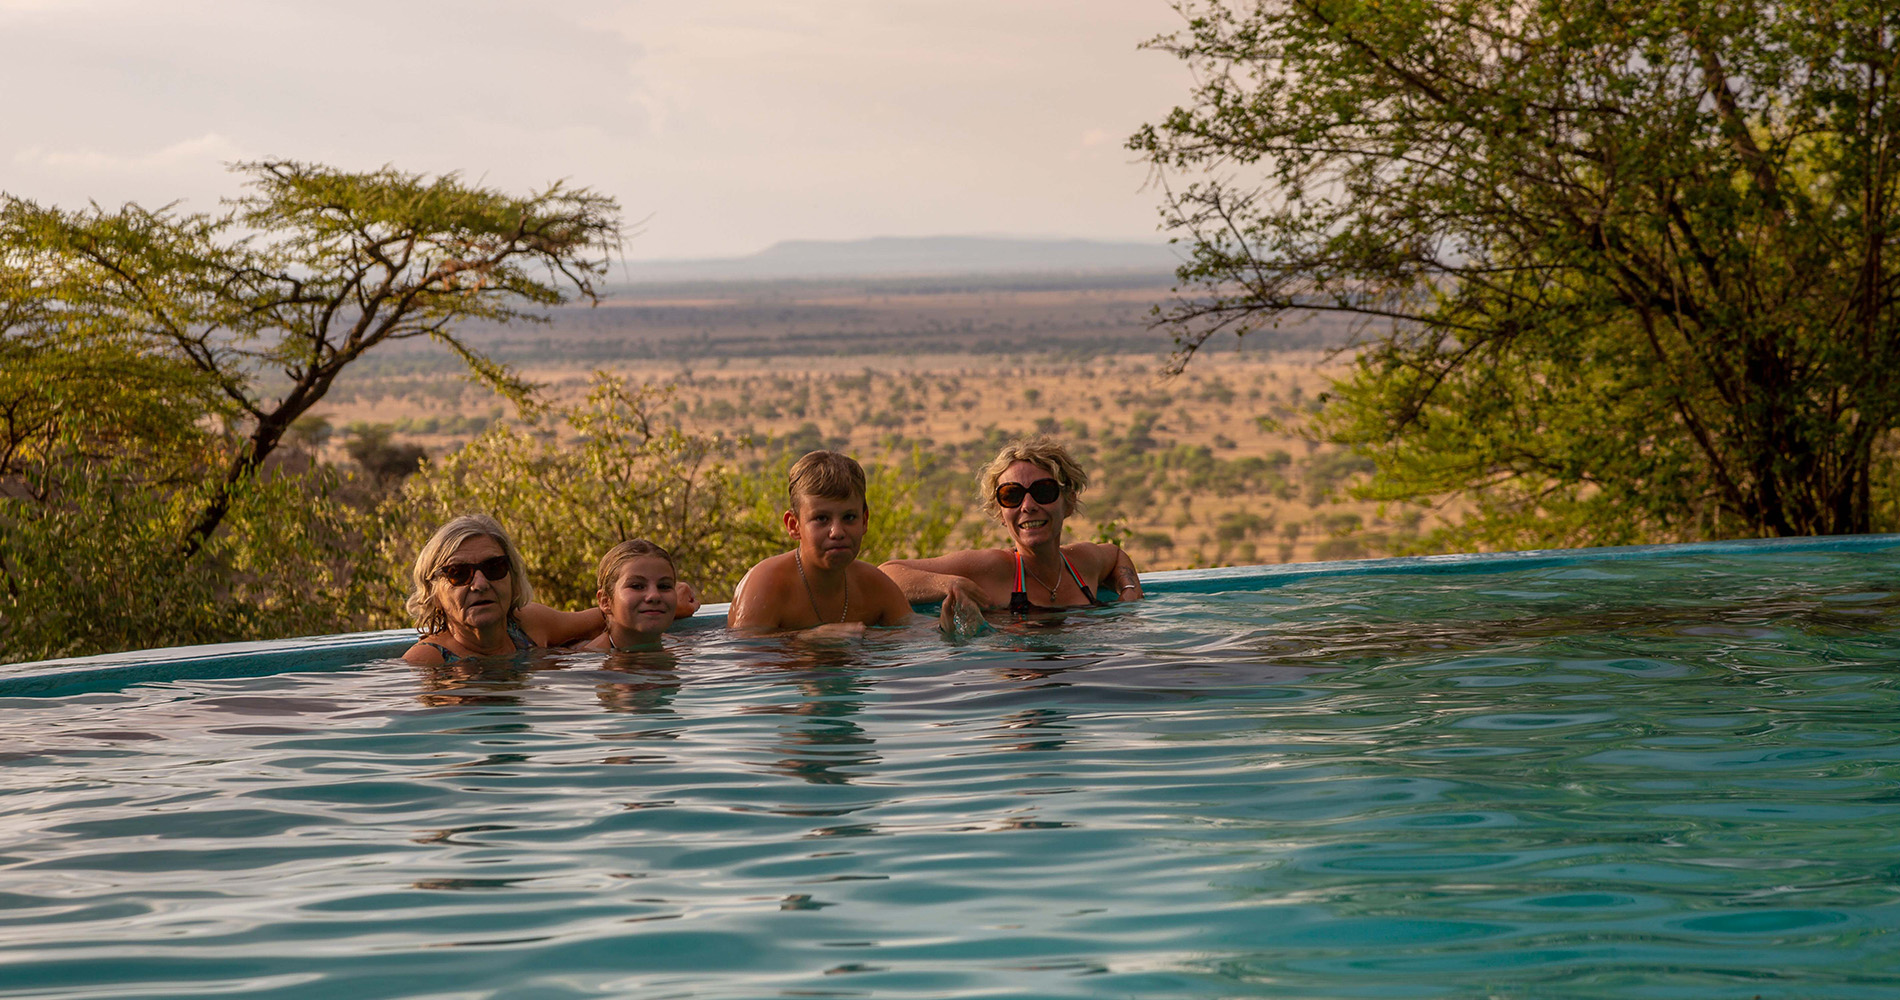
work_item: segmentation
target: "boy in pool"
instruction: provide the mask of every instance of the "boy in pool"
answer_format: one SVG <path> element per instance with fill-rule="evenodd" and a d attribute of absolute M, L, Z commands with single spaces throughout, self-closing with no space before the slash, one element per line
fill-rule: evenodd
<path fill-rule="evenodd" d="M 603 556 L 598 572 L 597 602 L 606 619 L 606 630 L 582 649 L 611 652 L 660 648 L 660 636 L 677 618 L 691 616 L 700 606 L 690 586 L 678 582 L 676 568 L 670 555 L 662 547 L 641 538 L 618 543 Z"/>
<path fill-rule="evenodd" d="M 741 580 L 728 610 L 729 627 L 756 630 L 794 630 L 821 627 L 827 632 L 857 634 L 866 626 L 904 625 L 915 618 L 900 589 L 880 570 L 856 559 L 869 523 L 865 475 L 859 463 L 844 454 L 815 450 L 798 459 L 789 472 L 789 508 L 782 516 L 787 531 L 797 546 L 790 552 L 771 557 L 752 567 Z"/>

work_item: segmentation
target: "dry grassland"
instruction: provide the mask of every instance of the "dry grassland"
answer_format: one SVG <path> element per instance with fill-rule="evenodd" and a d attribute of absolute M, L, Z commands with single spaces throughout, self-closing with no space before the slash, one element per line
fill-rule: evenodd
<path fill-rule="evenodd" d="M 909 454 L 914 445 L 942 460 L 932 483 L 970 507 L 955 537 L 961 544 L 1001 544 L 1001 530 L 979 517 L 973 498 L 973 475 L 1000 438 L 1038 432 L 1052 434 L 1082 452 L 1095 482 L 1084 498 L 1088 508 L 1070 526 L 1070 538 L 1088 539 L 1105 530 L 1117 532 L 1145 570 L 1377 556 L 1434 523 L 1416 511 L 1401 516 L 1342 498 L 1356 468 L 1349 455 L 1297 433 L 1299 426 L 1343 363 L 1315 350 L 1221 355 L 1198 360 L 1182 377 L 1162 378 L 1158 354 L 1111 354 L 1076 361 L 1034 354 L 1019 360 L 969 353 L 884 354 L 855 357 L 719 357 L 690 363 L 638 361 L 576 366 L 572 362 L 522 366 L 556 402 L 582 395 L 592 368 L 674 388 L 673 415 L 687 429 L 751 434 L 783 448 L 838 447 L 870 463 Z M 438 452 L 454 447 L 504 412 L 493 396 L 445 373 L 372 379 L 333 397 L 325 415 L 339 429 L 358 422 L 396 424 L 399 437 Z"/>

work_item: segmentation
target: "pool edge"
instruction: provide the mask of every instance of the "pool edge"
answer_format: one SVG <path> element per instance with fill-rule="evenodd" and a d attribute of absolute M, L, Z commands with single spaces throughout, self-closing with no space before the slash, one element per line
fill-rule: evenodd
<path fill-rule="evenodd" d="M 131 684 L 197 678 L 255 676 L 288 671 L 343 669 L 369 661 L 399 657 L 417 639 L 413 629 L 393 629 L 335 635 L 157 649 L 0 665 L 0 697 L 52 697 L 109 690 Z M 1528 550 L 1162 571 L 1143 574 L 1143 588 L 1151 594 L 1219 592 L 1241 585 L 1273 586 L 1320 577 L 1498 572 L 1585 562 L 1623 561 L 1673 556 L 1774 551 L 1875 551 L 1900 547 L 1900 533 L 1745 540 L 1571 549 Z M 715 627 L 723 620 L 727 604 L 706 605 L 688 623 L 693 630 Z"/>

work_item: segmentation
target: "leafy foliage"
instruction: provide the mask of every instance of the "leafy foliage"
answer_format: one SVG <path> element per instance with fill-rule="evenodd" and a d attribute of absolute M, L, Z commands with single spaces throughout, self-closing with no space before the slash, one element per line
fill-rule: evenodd
<path fill-rule="evenodd" d="M 664 417 L 673 394 L 668 390 L 596 373 L 586 401 L 545 415 L 530 426 L 496 424 L 461 449 L 422 469 L 380 512 L 378 603 L 392 616 L 399 615 L 410 561 L 439 523 L 470 510 L 489 513 L 507 525 L 528 564 L 538 600 L 561 607 L 583 607 L 594 603 L 598 559 L 608 548 L 627 538 L 644 537 L 668 549 L 704 601 L 726 600 L 750 565 L 790 547 L 779 515 L 784 508 L 789 451 L 761 453 L 753 441 L 687 432 Z M 915 452 L 905 460 L 867 463 L 867 501 L 872 512 L 862 558 L 874 562 L 900 556 L 939 552 L 960 510 L 921 498 Z"/>
<path fill-rule="evenodd" d="M 31 331 L 0 338 L 0 429 L 5 435 L 0 461 L 0 658 L 18 660 L 241 637 L 271 637 L 343 630 L 363 621 L 361 604 L 347 585 L 355 568 L 362 526 L 355 511 L 330 499 L 333 475 L 252 477 L 234 493 L 225 529 L 190 558 L 178 550 L 184 529 L 202 506 L 227 442 L 202 419 L 219 408 L 216 391 L 195 371 L 103 339 L 57 346 Z"/>
<path fill-rule="evenodd" d="M 521 403 L 529 388 L 514 372 L 468 346 L 455 332 L 462 320 L 533 320 L 533 309 L 565 301 L 567 286 L 589 298 L 619 235 L 612 200 L 557 185 L 522 198 L 464 184 L 453 175 L 432 178 L 385 169 L 361 174 L 283 160 L 240 165 L 252 189 L 217 216 L 140 208 L 63 210 L 0 195 L 0 243 L 23 287 L 17 293 L 66 331 L 98 330 L 195 371 L 224 397 L 223 405 L 245 429 L 228 450 L 220 488 L 206 492 L 202 511 L 186 526 L 185 547 L 194 549 L 215 532 L 244 481 L 262 467 L 292 424 L 315 404 L 347 367 L 381 344 L 426 336 L 461 358 L 472 376 Z"/>
<path fill-rule="evenodd" d="M 372 621 L 361 539 L 370 533 L 366 511 L 343 501 L 361 488 L 320 467 L 299 472 L 272 457 L 286 440 L 305 456 L 322 429 L 302 419 L 345 369 L 381 343 L 427 336 L 461 357 L 475 378 L 525 403 L 530 386 L 459 340 L 457 322 L 532 319 L 531 310 L 565 300 L 568 287 L 589 298 L 618 232 L 611 200 L 558 186 L 524 197 L 388 169 L 360 174 L 286 161 L 242 165 L 252 189 L 216 216 L 139 207 L 65 211 L 0 194 L 0 620 L 0 655 L 7 659 L 327 631 Z"/>
<path fill-rule="evenodd" d="M 720 436 L 693 435 L 659 422 L 658 411 L 668 393 L 597 373 L 585 402 L 545 415 L 531 425 L 498 424 L 410 479 L 381 513 L 380 559 L 389 582 L 384 605 L 399 614 L 409 562 L 436 527 L 453 516 L 474 511 L 488 513 L 507 525 L 527 564 L 540 601 L 565 608 L 593 604 L 598 556 L 623 539 L 644 537 L 670 549 L 687 580 L 710 591 L 703 599 L 718 599 L 751 563 L 779 550 L 782 533 L 762 480 L 744 475 L 731 461 L 740 443 Z"/>
<path fill-rule="evenodd" d="M 1866 531 L 1891 522 L 1891 477 L 1900 382 L 1889 376 L 1900 356 L 1894 200 L 1900 180 L 1899 11 L 1862 0 L 1702 3 L 1319 0 L 1186 3 L 1187 29 L 1155 43 L 1196 67 L 1194 101 L 1130 139 L 1167 181 L 1166 220 L 1193 241 L 1183 296 L 1162 318 L 1176 330 L 1177 366 L 1223 331 L 1243 335 L 1293 313 L 1324 312 L 1360 317 L 1372 342 L 1320 425 L 1378 461 L 1372 496 L 1415 501 L 1461 492 L 1476 510 L 1447 544 L 1571 544 L 1718 536 Z"/>

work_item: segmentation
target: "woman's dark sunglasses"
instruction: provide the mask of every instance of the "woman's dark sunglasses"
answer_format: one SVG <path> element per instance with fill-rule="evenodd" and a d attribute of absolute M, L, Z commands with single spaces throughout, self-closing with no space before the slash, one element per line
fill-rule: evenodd
<path fill-rule="evenodd" d="M 1053 503 L 1061 496 L 1062 486 L 1055 478 L 1045 478 L 1034 481 L 1026 487 L 1017 483 L 1006 483 L 998 485 L 994 497 L 1000 506 L 1012 509 L 1020 507 L 1026 494 L 1039 504 L 1046 505 Z"/>
<path fill-rule="evenodd" d="M 436 576 L 445 580 L 453 586 L 464 586 L 471 582 L 474 573 L 479 571 L 491 584 L 507 576 L 512 571 L 507 555 L 493 557 L 476 563 L 450 563 L 442 565 L 436 572 Z"/>

